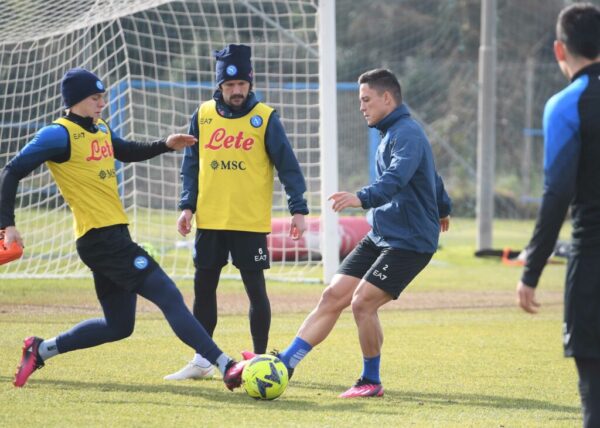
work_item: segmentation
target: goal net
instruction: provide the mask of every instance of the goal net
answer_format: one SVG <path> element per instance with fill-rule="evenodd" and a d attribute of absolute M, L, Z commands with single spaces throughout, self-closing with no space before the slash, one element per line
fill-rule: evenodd
<path fill-rule="evenodd" d="M 107 107 L 103 115 L 115 133 L 126 139 L 142 141 L 160 138 L 174 132 L 186 132 L 192 114 L 200 102 L 210 99 L 215 88 L 213 52 L 230 43 L 244 43 L 252 47 L 255 76 L 254 89 L 259 99 L 277 109 L 304 172 L 308 189 L 306 196 L 313 215 L 319 216 L 320 185 L 317 0 L 62 0 L 51 2 L 32 0 L 8 0 L 0 3 L 0 169 L 35 135 L 38 129 L 56 119 L 61 113 L 60 78 L 71 67 L 84 67 L 100 75 L 107 88 Z M 177 205 L 181 188 L 179 171 L 183 154 L 168 153 L 145 162 L 117 165 L 120 193 L 130 221 L 130 229 L 134 240 L 149 247 L 167 273 L 175 277 L 189 277 L 194 274 L 191 253 L 194 237 L 183 238 L 176 232 Z M 42 166 L 20 182 L 17 198 L 16 221 L 26 246 L 23 258 L 0 268 L 3 277 L 75 277 L 88 275 L 88 270 L 80 261 L 75 250 L 71 216 L 46 167 Z M 314 227 L 299 244 L 286 239 L 289 220 L 286 196 L 278 180 L 275 186 L 273 217 L 276 228 L 269 238 L 272 260 L 270 278 L 319 280 L 320 270 L 318 232 Z M 237 275 L 231 268 L 227 274 Z"/>

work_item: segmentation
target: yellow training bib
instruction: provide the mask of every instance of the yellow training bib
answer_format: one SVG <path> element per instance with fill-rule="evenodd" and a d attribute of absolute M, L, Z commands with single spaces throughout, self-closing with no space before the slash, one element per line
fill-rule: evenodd
<path fill-rule="evenodd" d="M 211 100 L 200 105 L 198 117 L 199 141 L 199 164 L 198 193 L 196 213 L 196 224 L 198 228 L 222 230 L 233 230 L 270 233 L 271 229 L 271 217 L 273 186 L 273 165 L 268 156 L 265 145 L 265 133 L 270 116 L 275 109 L 259 102 L 249 113 L 242 117 L 232 119 L 224 118 L 217 113 L 215 100 Z"/>
<path fill-rule="evenodd" d="M 62 195 L 73 213 L 75 234 L 77 239 L 92 229 L 118 224 L 127 224 L 128 220 L 119 196 L 118 191 L 112 142 L 110 131 L 106 123 L 100 119 L 98 123 L 98 131 L 94 133 L 89 132 L 79 125 L 65 118 L 60 118 L 54 122 L 65 127 L 69 134 L 71 151 L 69 160 L 63 163 L 47 162 L 50 171 L 55 180 Z"/>

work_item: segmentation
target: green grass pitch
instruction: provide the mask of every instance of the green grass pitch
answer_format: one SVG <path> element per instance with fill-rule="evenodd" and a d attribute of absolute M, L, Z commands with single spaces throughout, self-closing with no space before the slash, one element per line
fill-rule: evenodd
<path fill-rule="evenodd" d="M 228 392 L 220 379 L 171 383 L 162 380 L 163 376 L 180 368 L 193 355 L 189 348 L 178 341 L 158 311 L 150 304 L 140 300 L 135 334 L 123 341 L 58 356 L 31 377 L 25 388 L 15 389 L 11 383 L 23 337 L 33 334 L 48 338 L 84 319 L 100 315 L 91 280 L 46 281 L 0 280 L 0 427 L 26 426 L 160 426 L 247 427 L 257 426 L 356 427 L 375 426 L 444 427 L 574 427 L 581 423 L 574 362 L 563 358 L 561 345 L 563 264 L 547 266 L 538 293 L 543 308 L 537 316 L 527 315 L 514 306 L 514 290 L 521 269 L 502 265 L 499 261 L 472 258 L 475 228 L 472 220 L 454 220 L 451 231 L 442 237 L 442 248 L 430 265 L 399 299 L 380 313 L 385 336 L 382 360 L 382 378 L 386 395 L 381 399 L 342 400 L 337 398 L 361 373 L 361 357 L 353 317 L 346 311 L 331 335 L 302 362 L 283 397 L 272 402 L 255 401 L 239 390 Z M 323 287 L 317 284 L 269 283 L 273 312 L 270 347 L 284 348 L 289 342 L 309 310 L 315 305 Z M 214 337 L 223 350 L 233 355 L 250 346 L 246 299 L 241 283 L 226 280 L 220 287 L 220 318 Z M 529 240 L 532 222 L 499 221 L 495 223 L 495 246 L 521 248 Z M 188 303 L 193 299 L 191 281 L 179 283 Z"/>

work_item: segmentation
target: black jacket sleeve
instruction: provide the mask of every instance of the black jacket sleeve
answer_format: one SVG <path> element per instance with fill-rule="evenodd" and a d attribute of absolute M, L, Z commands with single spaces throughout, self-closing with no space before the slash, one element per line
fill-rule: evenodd
<path fill-rule="evenodd" d="M 184 151 L 184 159 L 183 159 L 180 173 L 182 181 L 182 190 L 178 206 L 179 210 L 189 209 L 194 213 L 196 210 L 198 191 L 199 157 L 199 143 L 200 139 L 198 127 L 198 110 L 196 110 L 192 116 L 188 130 L 188 134 L 192 135 L 199 141 L 192 146 L 186 147 Z"/>
<path fill-rule="evenodd" d="M 135 162 L 147 160 L 172 150 L 167 147 L 165 138 L 163 139 L 147 143 L 148 142 L 127 141 L 113 135 L 112 139 L 114 155 L 117 160 L 124 162 Z"/>

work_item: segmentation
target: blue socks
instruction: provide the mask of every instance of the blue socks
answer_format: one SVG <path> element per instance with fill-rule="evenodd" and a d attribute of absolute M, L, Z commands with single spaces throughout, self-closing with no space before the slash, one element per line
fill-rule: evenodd
<path fill-rule="evenodd" d="M 296 337 L 288 347 L 283 352 L 279 353 L 279 357 L 288 368 L 295 368 L 299 363 L 313 348 L 310 344 L 299 337 Z M 361 377 L 369 380 L 377 384 L 381 383 L 380 378 L 380 355 L 370 358 L 363 357 L 363 370 Z"/>
<path fill-rule="evenodd" d="M 313 348 L 310 344 L 299 337 L 296 337 L 290 345 L 283 352 L 279 353 L 279 357 L 285 365 L 289 368 L 295 368 L 298 364 Z"/>
<path fill-rule="evenodd" d="M 363 357 L 363 371 L 361 377 L 367 379 L 376 383 L 380 383 L 380 355 L 370 358 Z"/>

